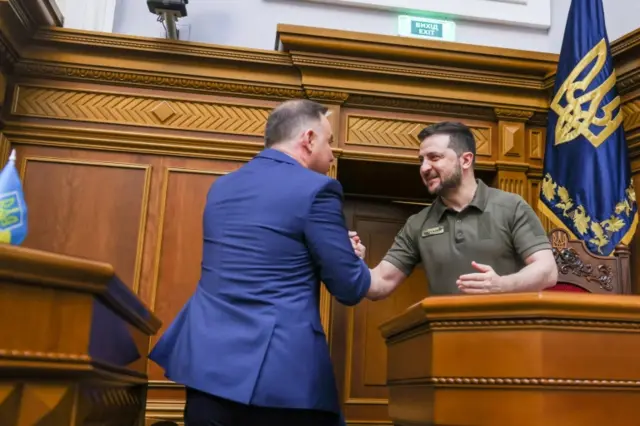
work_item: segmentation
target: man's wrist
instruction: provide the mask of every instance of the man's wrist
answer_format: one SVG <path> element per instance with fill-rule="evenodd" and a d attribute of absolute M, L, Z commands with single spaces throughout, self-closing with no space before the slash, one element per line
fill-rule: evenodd
<path fill-rule="evenodd" d="M 382 290 L 380 287 L 380 280 L 377 276 L 375 269 L 370 269 L 371 279 L 371 283 L 369 289 L 367 293 L 367 298 L 371 300 L 379 300 L 382 295 Z"/>
<path fill-rule="evenodd" d="M 499 287 L 502 293 L 511 293 L 516 291 L 517 283 L 516 279 L 515 274 L 510 275 L 499 276 L 498 281 L 499 279 Z"/>

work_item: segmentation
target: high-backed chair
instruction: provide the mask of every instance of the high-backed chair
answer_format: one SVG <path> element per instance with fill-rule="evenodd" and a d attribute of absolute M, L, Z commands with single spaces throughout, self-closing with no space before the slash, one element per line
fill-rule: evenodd
<path fill-rule="evenodd" d="M 549 291 L 565 291 L 598 293 L 603 294 L 631 294 L 630 252 L 627 246 L 623 245 L 616 246 L 612 257 L 596 255 L 590 252 L 583 241 L 570 239 L 569 233 L 562 229 L 553 229 L 549 234 L 551 244 L 558 269 L 558 280 L 557 285 L 546 290 Z"/>

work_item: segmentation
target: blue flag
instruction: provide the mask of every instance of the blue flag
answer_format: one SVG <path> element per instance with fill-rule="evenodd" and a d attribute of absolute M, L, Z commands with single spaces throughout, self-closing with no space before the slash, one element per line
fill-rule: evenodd
<path fill-rule="evenodd" d="M 568 230 L 574 239 L 583 240 L 592 253 L 610 256 L 617 244 L 630 244 L 638 221 L 637 207 L 623 125 L 623 119 L 605 24 L 602 0 L 573 0 L 570 8 L 557 71 L 553 96 L 549 110 L 543 177 L 538 209 L 557 226 Z"/>
<path fill-rule="evenodd" d="M 7 243 L 17 245 L 21 244 L 24 240 L 27 234 L 27 207 L 24 199 L 24 195 L 19 175 L 15 166 L 15 149 L 11 154 L 8 162 L 0 173 L 0 243 Z"/>

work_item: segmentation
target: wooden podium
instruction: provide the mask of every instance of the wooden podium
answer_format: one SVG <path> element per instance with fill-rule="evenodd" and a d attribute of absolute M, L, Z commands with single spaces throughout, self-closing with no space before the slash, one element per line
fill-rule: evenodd
<path fill-rule="evenodd" d="M 501 295 L 429 297 L 380 327 L 388 348 L 389 414 L 395 425 L 464 426 L 628 426 L 636 423 L 640 406 L 640 297 L 551 292 Z"/>
<path fill-rule="evenodd" d="M 21 426 L 70 426 L 93 425 L 136 426 L 144 424 L 147 384 L 146 367 L 150 336 L 157 332 L 161 323 L 115 275 L 112 267 L 108 264 L 0 244 L 0 425 Z"/>

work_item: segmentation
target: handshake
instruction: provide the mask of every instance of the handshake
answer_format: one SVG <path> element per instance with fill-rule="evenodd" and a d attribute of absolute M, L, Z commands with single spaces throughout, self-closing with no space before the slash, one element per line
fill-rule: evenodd
<path fill-rule="evenodd" d="M 361 242 L 359 237 L 355 231 L 349 231 L 348 234 L 351 241 L 352 246 L 357 256 L 364 260 L 366 252 L 366 248 Z"/>

